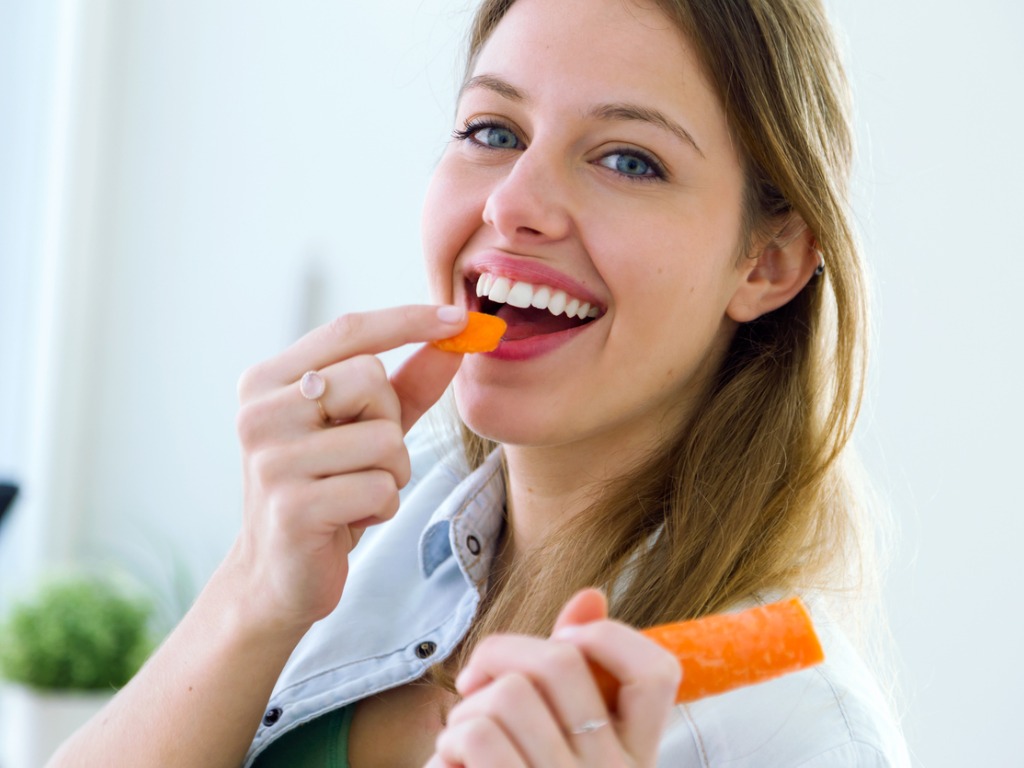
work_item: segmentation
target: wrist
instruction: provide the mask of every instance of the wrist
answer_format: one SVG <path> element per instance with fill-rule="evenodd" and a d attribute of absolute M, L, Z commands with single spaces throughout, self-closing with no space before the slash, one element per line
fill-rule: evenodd
<path fill-rule="evenodd" d="M 199 601 L 206 603 L 208 620 L 215 622 L 213 630 L 223 632 L 232 643 L 242 644 L 255 643 L 265 647 L 268 652 L 273 648 L 286 648 L 288 655 L 316 620 L 303 616 L 278 598 L 267 584 L 252 573 L 252 568 L 239 555 L 237 545 L 220 565 L 200 594 Z"/>

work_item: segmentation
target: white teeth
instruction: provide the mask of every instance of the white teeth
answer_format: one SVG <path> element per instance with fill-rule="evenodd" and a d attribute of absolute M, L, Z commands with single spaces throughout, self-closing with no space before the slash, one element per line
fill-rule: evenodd
<path fill-rule="evenodd" d="M 506 303 L 517 308 L 526 308 L 531 306 L 534 290 L 531 284 L 523 282 L 516 282 L 510 290 L 506 299 Z"/>
<path fill-rule="evenodd" d="M 488 298 L 493 301 L 500 303 L 505 303 L 511 289 L 511 281 L 503 277 L 499 277 L 495 279 L 493 284 L 488 292 Z"/>
<path fill-rule="evenodd" d="M 534 308 L 541 309 L 547 309 L 551 298 L 551 289 L 546 286 L 539 286 L 534 291 L 531 304 Z"/>
<path fill-rule="evenodd" d="M 565 308 L 567 300 L 566 292 L 559 290 L 553 292 L 548 304 L 548 311 L 557 316 L 561 314 Z"/>
<path fill-rule="evenodd" d="M 483 297 L 488 295 L 495 279 L 493 275 L 485 273 L 480 275 L 477 283 L 476 292 L 478 297 Z"/>
<path fill-rule="evenodd" d="M 568 317 L 581 319 L 596 318 L 600 312 L 598 307 L 567 295 L 565 291 L 542 285 L 536 285 L 522 281 L 515 281 L 483 272 L 477 280 L 476 295 L 498 303 L 505 303 L 518 308 L 533 307 L 539 309 L 547 309 L 553 316 L 559 316 L 564 312 Z"/>

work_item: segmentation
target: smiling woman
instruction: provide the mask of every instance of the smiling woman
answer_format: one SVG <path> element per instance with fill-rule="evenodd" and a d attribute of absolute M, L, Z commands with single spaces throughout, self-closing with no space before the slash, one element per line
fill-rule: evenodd
<path fill-rule="evenodd" d="M 842 73 L 820 5 L 814 0 L 638 3 L 633 0 L 491 0 L 476 17 L 452 138 L 436 169 L 422 216 L 426 267 L 437 306 L 409 306 L 340 317 L 242 376 L 238 428 L 244 457 L 245 521 L 237 543 L 179 628 L 105 713 L 68 744 L 55 764 L 105 765 L 113 754 L 133 765 L 576 766 L 903 766 L 906 750 L 873 679 L 829 612 L 826 597 L 864 577 L 857 536 L 867 529 L 843 468 L 863 381 L 864 298 L 846 197 L 851 151 Z M 820 668 L 682 706 L 675 704 L 679 663 L 636 628 L 743 607 L 796 591 L 810 603 L 827 658 Z M 495 315 L 509 326 L 495 351 L 463 356 L 426 344 L 389 378 L 376 356 L 403 344 L 448 339 L 464 329 L 469 310 Z M 463 441 L 404 436 L 452 382 Z M 606 702 L 591 670 L 605 669 L 616 693 Z"/>

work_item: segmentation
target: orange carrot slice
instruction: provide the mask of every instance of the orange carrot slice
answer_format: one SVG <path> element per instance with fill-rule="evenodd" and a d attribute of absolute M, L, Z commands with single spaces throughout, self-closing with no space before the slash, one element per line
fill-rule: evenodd
<path fill-rule="evenodd" d="M 465 329 L 455 336 L 433 342 L 434 346 L 445 351 L 464 353 L 489 352 L 496 349 L 507 327 L 506 322 L 499 317 L 471 311 L 468 314 L 468 323 Z"/>
<path fill-rule="evenodd" d="M 675 655 L 684 671 L 677 693 L 676 703 L 683 703 L 761 682 L 812 666 L 824 660 L 824 654 L 807 610 L 798 597 L 737 612 L 713 615 L 694 620 L 663 625 L 643 630 L 644 634 Z M 609 673 L 598 665 L 592 665 L 596 681 L 609 709 L 614 709 L 620 683 Z"/>

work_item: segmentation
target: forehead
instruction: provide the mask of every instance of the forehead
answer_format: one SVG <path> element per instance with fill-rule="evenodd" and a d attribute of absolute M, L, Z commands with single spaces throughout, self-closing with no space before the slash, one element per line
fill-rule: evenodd
<path fill-rule="evenodd" d="M 478 57 L 478 67 L 497 54 L 508 56 L 511 47 L 531 58 L 539 53 L 552 54 L 563 53 L 566 63 L 586 52 L 592 53 L 585 58 L 605 60 L 609 71 L 624 67 L 629 70 L 644 69 L 661 64 L 670 65 L 684 56 L 685 38 L 661 10 L 650 4 L 640 4 L 633 0 L 517 0 L 499 22 Z"/>
<path fill-rule="evenodd" d="M 652 3 L 622 0 L 517 0 L 493 31 L 476 58 L 470 76 L 493 75 L 521 89 L 530 101 L 585 110 L 593 103 L 618 101 L 647 104 L 655 109 L 672 111 L 700 134 L 716 133 L 727 126 L 718 98 L 703 73 L 693 46 L 677 25 Z"/>

